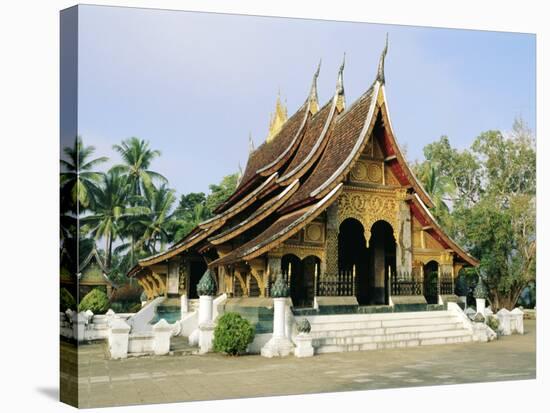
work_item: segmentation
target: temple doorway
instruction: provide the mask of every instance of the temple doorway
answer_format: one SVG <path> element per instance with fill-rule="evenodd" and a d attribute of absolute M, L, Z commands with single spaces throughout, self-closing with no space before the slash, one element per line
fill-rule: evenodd
<path fill-rule="evenodd" d="M 439 265 L 436 261 L 432 260 L 425 264 L 423 269 L 424 271 L 424 295 L 428 304 L 438 304 L 438 275 Z"/>
<path fill-rule="evenodd" d="M 389 278 L 396 270 L 396 241 L 393 234 L 393 229 L 391 225 L 385 221 L 380 220 L 374 223 L 371 229 L 371 236 L 367 250 L 368 258 L 368 270 L 366 303 L 370 305 L 382 305 L 389 304 Z"/>
<path fill-rule="evenodd" d="M 281 260 L 281 269 L 283 278 L 289 287 L 290 291 L 290 296 L 295 307 L 297 306 L 298 300 L 301 296 L 300 287 L 302 283 L 300 280 L 303 278 L 303 267 L 302 262 L 299 257 L 293 254 L 284 254 Z"/>
<path fill-rule="evenodd" d="M 207 268 L 206 262 L 197 260 L 193 260 L 190 264 L 189 289 L 188 291 L 189 295 L 189 299 L 194 299 L 198 298 L 197 289 L 197 285 Z"/>
<path fill-rule="evenodd" d="M 317 256 L 310 255 L 302 260 L 303 276 L 300 280 L 296 280 L 297 285 L 296 289 L 298 292 L 293 300 L 295 306 L 302 307 L 313 307 L 313 304 L 315 292 L 315 283 L 320 270 L 320 260 Z"/>
<path fill-rule="evenodd" d="M 355 287 L 356 297 L 360 305 L 364 305 L 368 303 L 369 287 L 369 279 L 367 271 L 368 263 L 368 257 L 363 225 L 357 220 L 353 218 L 346 218 L 340 225 L 338 239 L 338 263 L 339 275 L 353 273 L 355 270 Z"/>

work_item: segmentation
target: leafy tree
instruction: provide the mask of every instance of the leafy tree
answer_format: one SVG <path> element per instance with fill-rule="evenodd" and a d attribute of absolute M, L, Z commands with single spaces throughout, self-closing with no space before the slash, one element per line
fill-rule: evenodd
<path fill-rule="evenodd" d="M 230 175 L 225 176 L 219 184 L 213 184 L 209 185 L 210 193 L 206 200 L 206 206 L 207 210 L 211 213 L 235 191 L 237 185 L 238 177 L 238 172 Z"/>
<path fill-rule="evenodd" d="M 78 306 L 78 311 L 80 312 L 89 310 L 96 314 L 104 314 L 108 310 L 109 306 L 109 300 L 105 292 L 98 288 L 94 288 L 88 293 L 83 297 Z"/>
<path fill-rule="evenodd" d="M 60 291 L 60 312 L 64 312 L 68 309 L 70 309 L 74 311 L 76 308 L 76 303 L 75 299 L 71 293 L 65 288 L 61 288 Z"/>
<path fill-rule="evenodd" d="M 462 151 L 451 148 L 448 139 L 444 137 L 425 148 L 426 161 L 417 168 L 427 168 L 431 165 L 437 165 L 442 175 L 449 177 L 455 184 L 455 194 L 449 191 L 443 196 L 450 198 L 452 206 L 448 219 L 443 211 L 435 208 L 434 213 L 455 239 L 481 261 L 477 271 L 489 290 L 489 299 L 495 308 L 513 308 L 524 288 L 535 279 L 536 228 L 535 223 L 536 161 L 533 137 L 523 121 L 517 119 L 511 132 L 507 137 L 498 131 L 487 131 L 478 136 L 470 148 Z M 425 178 L 420 173 L 419 177 L 428 188 Z"/>
<path fill-rule="evenodd" d="M 181 195 L 180 200 L 178 206 L 176 210 L 176 214 L 183 217 L 187 216 L 191 216 L 195 213 L 195 209 L 196 205 L 206 206 L 206 195 L 202 192 L 198 193 L 192 193 Z"/>
<path fill-rule="evenodd" d="M 215 184 L 209 185 L 210 192 L 207 196 L 203 193 L 191 193 L 181 196 L 179 204 L 173 215 L 172 228 L 173 240 L 177 241 L 181 239 L 186 235 L 201 222 L 208 219 L 213 216 L 213 210 L 230 196 L 236 189 L 238 177 L 238 172 L 222 178 L 220 184 Z"/>
<path fill-rule="evenodd" d="M 113 147 L 120 155 L 124 163 L 113 168 L 128 178 L 128 182 L 130 189 L 132 195 L 140 196 L 144 194 L 145 190 L 153 190 L 153 179 L 167 184 L 167 179 L 162 175 L 149 169 L 153 160 L 161 155 L 160 151 L 150 149 L 148 142 L 139 139 L 135 137 L 130 138 L 122 141 L 121 145 L 113 145 Z"/>
<path fill-rule="evenodd" d="M 84 146 L 82 139 L 79 135 L 75 140 L 73 147 L 65 147 L 63 151 L 68 159 L 60 159 L 62 169 L 61 178 L 61 203 L 62 209 L 76 211 L 76 205 L 83 209 L 87 208 L 93 205 L 94 195 L 97 189 L 97 185 L 101 178 L 102 174 L 93 170 L 98 165 L 107 161 L 108 157 L 102 157 L 90 159 L 95 151 L 95 146 Z"/>

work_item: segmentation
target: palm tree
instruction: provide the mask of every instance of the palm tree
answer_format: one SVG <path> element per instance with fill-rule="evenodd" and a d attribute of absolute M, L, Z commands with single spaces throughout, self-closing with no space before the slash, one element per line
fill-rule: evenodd
<path fill-rule="evenodd" d="M 73 147 L 65 147 L 63 150 L 67 158 L 59 160 L 64 171 L 61 174 L 61 197 L 63 209 L 74 210 L 74 208 L 69 207 L 69 203 L 74 206 L 78 205 L 83 208 L 87 208 L 93 205 L 94 195 L 97 190 L 97 185 L 101 178 L 102 174 L 92 170 L 98 165 L 107 161 L 108 157 L 101 157 L 94 159 L 90 159 L 95 150 L 95 146 L 84 146 L 82 139 L 79 135 L 75 140 Z"/>
<path fill-rule="evenodd" d="M 175 199 L 174 190 L 169 188 L 163 184 L 158 189 L 146 190 L 145 195 L 146 207 L 149 213 L 136 217 L 137 219 L 145 229 L 142 233 L 142 235 L 137 244 L 138 249 L 143 246 L 153 253 L 157 253 L 157 242 L 160 242 L 161 251 L 167 243 L 171 241 L 171 237 L 169 231 L 171 224 L 171 212 Z"/>
<path fill-rule="evenodd" d="M 121 165 L 117 165 L 112 168 L 128 178 L 128 182 L 130 186 L 130 190 L 133 195 L 140 196 L 144 194 L 146 190 L 152 190 L 153 186 L 153 179 L 167 184 L 167 179 L 162 175 L 149 169 L 152 160 L 161 155 L 160 151 L 150 149 L 148 142 L 139 139 L 135 137 L 130 138 L 122 141 L 121 145 L 113 145 L 113 147 L 121 156 L 124 163 Z"/>
<path fill-rule="evenodd" d="M 446 200 L 450 200 L 450 196 L 455 192 L 456 188 L 451 178 L 442 174 L 438 165 L 430 162 L 427 162 L 420 166 L 418 176 L 426 191 L 430 196 L 434 202 L 436 211 L 443 213 L 449 213 L 449 208 L 445 201 Z"/>
<path fill-rule="evenodd" d="M 129 189 L 129 185 L 125 177 L 113 168 L 108 173 L 103 176 L 103 180 L 97 191 L 94 208 L 92 214 L 81 218 L 82 227 L 82 232 L 90 235 L 94 237 L 96 241 L 101 238 L 105 239 L 106 267 L 110 269 L 112 258 L 112 248 L 113 240 L 120 236 L 122 220 L 125 216 L 129 215 L 135 211 L 128 210 L 127 203 Z"/>

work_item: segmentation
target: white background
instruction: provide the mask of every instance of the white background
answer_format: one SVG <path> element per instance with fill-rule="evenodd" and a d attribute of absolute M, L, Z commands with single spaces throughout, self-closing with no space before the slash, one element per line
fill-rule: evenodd
<path fill-rule="evenodd" d="M 71 408 L 57 402 L 58 372 L 58 232 L 59 64 L 59 10 L 74 5 L 71 1 L 54 0 L 30 1 L 3 1 L 0 10 L 0 282 L 1 327 L 0 340 L 0 402 L 2 411 L 67 411 Z M 247 411 L 300 410 L 382 412 L 402 410 L 427 412 L 512 411 L 547 411 L 543 386 L 547 385 L 548 357 L 544 357 L 544 333 L 542 326 L 548 293 L 544 259 L 548 251 L 548 197 L 549 167 L 548 121 L 541 115 L 548 112 L 548 76 L 543 80 L 543 74 L 549 72 L 549 32 L 550 12 L 543 1 L 426 1 L 420 0 L 338 1 L 193 1 L 177 0 L 136 1 L 98 1 L 94 4 L 120 5 L 326 19 L 537 33 L 537 111 L 538 199 L 538 336 L 537 381 L 491 383 L 270 398 L 118 408 L 122 411 L 165 412 L 178 411 Z"/>

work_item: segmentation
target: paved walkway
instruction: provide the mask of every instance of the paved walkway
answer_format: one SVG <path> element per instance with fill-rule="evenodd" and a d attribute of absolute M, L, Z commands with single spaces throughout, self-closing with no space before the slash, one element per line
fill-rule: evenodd
<path fill-rule="evenodd" d="M 404 387 L 506 380 L 531 379 L 536 378 L 535 325 L 534 320 L 525 320 L 526 335 L 502 337 L 495 342 L 449 345 L 440 345 L 417 348 L 327 354 L 304 359 L 289 357 L 281 359 L 268 359 L 257 356 L 229 357 L 216 354 L 185 356 L 142 357 L 116 361 L 107 359 L 105 344 L 82 345 L 79 350 L 79 363 L 80 377 L 78 385 L 81 407 L 96 407 L 120 405 L 280 395 Z"/>

